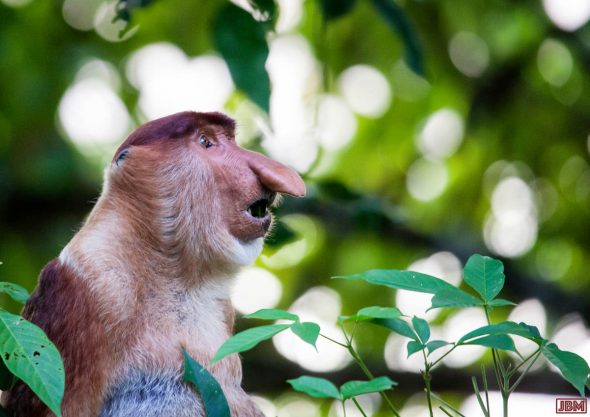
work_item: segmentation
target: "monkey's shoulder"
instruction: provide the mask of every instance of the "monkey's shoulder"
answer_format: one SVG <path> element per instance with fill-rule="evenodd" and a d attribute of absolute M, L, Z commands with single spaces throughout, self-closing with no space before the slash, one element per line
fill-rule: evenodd
<path fill-rule="evenodd" d="M 74 269 L 63 263 L 58 259 L 54 259 L 47 264 L 41 272 L 37 286 L 26 304 L 22 315 L 42 328 L 50 337 L 58 337 L 69 330 L 63 327 L 69 321 L 68 328 L 84 327 L 94 322 L 98 312 L 95 300 L 91 293 L 87 283 L 79 276 Z"/>
<path fill-rule="evenodd" d="M 88 286 L 73 269 L 64 264 L 58 259 L 54 259 L 46 265 L 42 271 L 36 288 L 23 308 L 23 317 L 40 327 L 59 350 L 63 360 L 66 377 L 66 392 L 64 400 L 64 410 L 72 400 L 86 402 L 85 408 L 93 408 L 92 403 L 97 401 L 105 381 L 105 369 L 108 369 L 108 358 L 104 351 L 105 333 L 104 326 L 100 323 L 96 301 L 92 295 Z M 48 409 L 41 403 L 27 386 L 20 382 L 2 398 L 13 412 L 15 417 L 44 416 Z"/>

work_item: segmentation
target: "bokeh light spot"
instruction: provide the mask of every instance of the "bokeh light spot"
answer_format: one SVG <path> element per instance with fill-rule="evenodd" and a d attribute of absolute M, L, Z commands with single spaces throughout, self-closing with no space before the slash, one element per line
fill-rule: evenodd
<path fill-rule="evenodd" d="M 127 74 L 130 82 L 140 90 L 139 109 L 147 119 L 162 117 L 175 112 L 191 110 L 196 111 L 223 111 L 226 102 L 234 89 L 232 79 L 226 64 L 221 58 L 211 55 L 203 55 L 190 59 L 176 46 L 166 43 L 150 44 L 136 52 L 131 56 L 127 65 Z"/>
<path fill-rule="evenodd" d="M 124 104 L 112 87 L 113 80 L 105 79 L 105 74 L 111 74 L 115 70 L 110 70 L 107 64 L 94 61 L 83 67 L 75 81 L 65 92 L 58 107 L 58 119 L 66 134 L 83 154 L 89 157 L 98 157 L 106 160 L 113 148 L 127 133 L 131 127 L 131 120 Z M 107 68 L 104 73 L 100 71 L 101 66 Z"/>
<path fill-rule="evenodd" d="M 273 158 L 293 167 L 301 172 L 306 171 L 315 160 L 318 153 L 318 141 L 314 130 L 315 100 L 311 99 L 320 86 L 320 70 L 307 41 L 303 36 L 290 34 L 274 38 L 270 43 L 270 50 L 266 65 L 272 85 L 272 90 L 270 104 L 270 126 L 263 131 L 263 147 Z"/>
<path fill-rule="evenodd" d="M 546 334 L 547 316 L 545 309 L 541 302 L 537 299 L 529 299 L 524 301 L 523 301 L 513 308 L 508 317 L 508 321 L 513 321 L 517 323 L 523 322 L 529 325 L 536 326 L 541 334 L 542 335 Z M 521 337 L 513 337 L 516 347 L 523 357 L 526 357 L 534 352 L 538 348 L 537 344 Z"/>
<path fill-rule="evenodd" d="M 357 125 L 356 118 L 344 101 L 340 97 L 333 95 L 329 95 L 321 97 L 318 109 L 317 123 L 318 135 L 318 139 L 323 148 L 330 151 L 336 151 L 346 146 L 352 139 L 356 132 Z"/>
<path fill-rule="evenodd" d="M 537 212 L 533 194 L 529 186 L 520 178 L 512 176 L 501 180 L 494 189 L 492 196 L 492 212 L 488 217 L 484 226 L 484 239 L 489 249 L 500 255 L 508 257 L 518 257 L 527 253 L 535 245 L 538 229 Z"/>
<path fill-rule="evenodd" d="M 426 202 L 434 199 L 441 195 L 448 183 L 448 174 L 446 166 L 442 162 L 421 158 L 414 162 L 408 169 L 406 183 L 409 193 L 418 200 Z"/>
<path fill-rule="evenodd" d="M 316 342 L 317 350 L 310 345 L 302 341 L 290 332 L 282 332 L 273 338 L 273 342 L 277 350 L 281 355 L 307 369 L 317 372 L 328 372 L 342 369 L 350 362 L 350 358 L 346 350 L 339 346 L 320 337 Z M 341 310 L 341 300 L 337 292 L 326 287 L 313 287 L 307 291 L 294 302 L 289 311 L 299 315 L 302 321 L 311 321 L 319 324 L 323 334 L 336 340 L 342 340 L 342 334 L 340 328 L 335 325 L 338 316 Z"/>
<path fill-rule="evenodd" d="M 546 13 L 552 22 L 561 29 L 568 31 L 574 31 L 581 27 L 587 22 L 590 17 L 590 0 L 543 0 L 543 5 Z"/>
<path fill-rule="evenodd" d="M 572 56 L 567 47 L 560 42 L 554 39 L 546 39 L 539 48 L 537 55 L 537 63 L 539 71 L 545 81 L 556 87 L 561 87 L 568 81 L 572 73 L 574 61 Z"/>
<path fill-rule="evenodd" d="M 69 25 L 78 30 L 87 31 L 94 29 L 94 21 L 97 10 L 101 5 L 103 0 L 64 0 L 62 7 L 62 14 L 64 19 Z"/>
<path fill-rule="evenodd" d="M 459 32 L 449 41 L 449 53 L 451 60 L 457 69 L 465 75 L 472 77 L 477 77 L 481 76 L 488 66 L 490 57 L 489 49 L 485 41 L 480 37 L 474 33 L 468 32 Z"/>
<path fill-rule="evenodd" d="M 429 116 L 417 138 L 419 150 L 427 157 L 432 158 L 445 158 L 454 154 L 462 142 L 464 130 L 463 120 L 457 112 L 451 109 L 442 109 L 435 112 Z"/>
<path fill-rule="evenodd" d="M 238 275 L 235 280 L 231 295 L 232 302 L 234 306 L 240 313 L 249 314 L 264 308 L 274 308 L 278 303 L 282 294 L 282 285 L 276 276 L 267 270 L 255 267 L 249 267 L 242 270 Z"/>
<path fill-rule="evenodd" d="M 356 65 L 347 69 L 340 74 L 338 81 L 339 90 L 353 111 L 364 116 L 376 118 L 382 115 L 389 107 L 391 101 L 392 95 L 390 86 L 386 78 L 376 68 L 366 65 Z"/>
<path fill-rule="evenodd" d="M 459 339 L 470 331 L 487 324 L 486 318 L 484 312 L 478 308 L 466 308 L 450 316 L 445 322 L 443 326 L 443 340 L 454 341 Z M 476 346 L 462 346 L 458 352 L 454 352 L 447 356 L 443 361 L 448 367 L 457 368 L 468 366 L 480 358 L 486 351 L 486 347 Z"/>

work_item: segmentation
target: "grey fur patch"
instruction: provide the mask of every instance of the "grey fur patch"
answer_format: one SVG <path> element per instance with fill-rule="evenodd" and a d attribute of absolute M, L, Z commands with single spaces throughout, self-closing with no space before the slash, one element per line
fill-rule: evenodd
<path fill-rule="evenodd" d="M 136 371 L 109 391 L 98 417 L 204 417 L 205 413 L 202 405 L 195 391 L 186 384 L 182 382 L 178 376 L 167 374 L 152 374 Z"/>

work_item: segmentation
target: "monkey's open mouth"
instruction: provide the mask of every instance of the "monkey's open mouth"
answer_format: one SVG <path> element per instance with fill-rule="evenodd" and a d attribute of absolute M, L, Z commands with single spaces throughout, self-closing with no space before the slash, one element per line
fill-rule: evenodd
<path fill-rule="evenodd" d="M 254 202 L 247 208 L 247 212 L 253 217 L 257 219 L 263 219 L 267 217 L 270 213 L 269 209 L 274 203 L 276 199 L 276 193 L 265 192 L 263 196 L 259 199 Z"/>

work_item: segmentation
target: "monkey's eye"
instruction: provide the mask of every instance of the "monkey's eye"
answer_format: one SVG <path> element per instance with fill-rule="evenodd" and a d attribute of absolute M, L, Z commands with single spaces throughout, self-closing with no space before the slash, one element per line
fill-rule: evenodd
<path fill-rule="evenodd" d="M 128 156 L 129 150 L 127 149 L 125 149 L 118 155 L 115 162 L 117 166 Z"/>
<path fill-rule="evenodd" d="M 204 135 L 201 135 L 199 138 L 199 144 L 205 148 L 209 148 L 213 146 L 214 146 L 213 142 L 208 138 Z"/>

